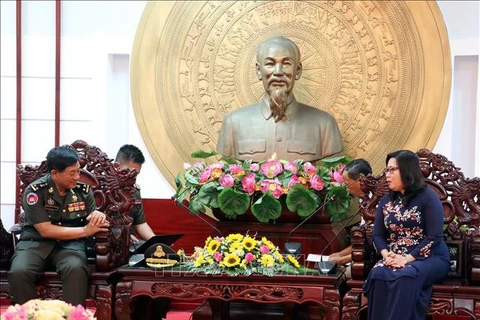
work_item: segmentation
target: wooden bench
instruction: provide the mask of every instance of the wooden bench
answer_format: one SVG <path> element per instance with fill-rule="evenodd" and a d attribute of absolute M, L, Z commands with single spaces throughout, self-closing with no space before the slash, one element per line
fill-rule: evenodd
<path fill-rule="evenodd" d="M 137 174 L 135 170 L 127 169 L 119 169 L 108 156 L 97 147 L 88 145 L 85 141 L 77 140 L 69 146 L 79 153 L 81 172 L 81 181 L 90 185 L 94 194 L 97 209 L 105 213 L 110 223 L 110 231 L 106 233 L 98 233 L 87 254 L 92 272 L 89 282 L 87 304 L 94 303 L 96 310 L 96 317 L 100 320 L 112 320 L 114 273 L 116 268 L 128 262 L 130 241 L 129 232 L 129 226 L 133 219 L 127 214 L 134 204 L 133 192 L 135 192 L 134 185 Z M 8 267 L 8 260 L 14 252 L 12 237 L 2 226 L 0 230 L 0 239 L 5 240 L 7 245 L 2 241 L 0 280 L 0 297 L 9 298 Z M 62 299 L 62 286 L 61 281 L 56 272 L 46 271 L 36 287 L 41 298 L 56 299 Z M 28 185 L 47 173 L 46 161 L 37 166 L 19 165 L 17 169 L 17 175 L 21 182 L 21 196 Z M 19 217 L 20 227 L 23 217 Z"/>
<path fill-rule="evenodd" d="M 442 202 L 444 210 L 445 224 L 444 238 L 451 254 L 451 270 L 448 277 L 442 284 L 434 285 L 433 293 L 428 317 L 447 319 L 480 319 L 480 178 L 466 179 L 461 170 L 445 157 L 422 148 L 417 153 L 420 159 L 421 168 L 428 185 L 436 191 Z M 351 289 L 343 298 L 342 320 L 359 319 L 366 315 L 367 301 L 362 295 L 363 284 L 370 270 L 379 258 L 373 247 L 372 238 L 375 209 L 381 197 L 389 191 L 384 174 L 362 178 L 362 188 L 365 193 L 363 215 L 366 222 L 363 226 L 353 228 L 352 233 L 352 279 L 347 282 Z"/>

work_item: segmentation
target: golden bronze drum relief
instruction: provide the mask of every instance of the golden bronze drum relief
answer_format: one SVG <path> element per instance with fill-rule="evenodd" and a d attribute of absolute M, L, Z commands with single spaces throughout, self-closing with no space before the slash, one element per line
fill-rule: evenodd
<path fill-rule="evenodd" d="M 131 64 L 131 91 L 136 120 L 150 154 L 165 177 L 173 184 L 173 179 L 183 168 L 182 163 L 192 161 L 190 153 L 197 150 L 215 150 L 218 135 L 224 116 L 231 111 L 258 101 L 264 92 L 262 84 L 255 76 L 256 51 L 260 43 L 274 35 L 284 35 L 296 42 L 302 54 L 303 74 L 294 89 L 296 98 L 300 101 L 328 112 L 337 119 L 344 141 L 346 154 L 354 158 L 362 157 L 370 161 L 376 173 L 384 166 L 384 158 L 388 152 L 403 148 L 414 150 L 425 147 L 433 148 L 441 130 L 447 110 L 451 83 L 451 58 L 446 28 L 437 4 L 431 1 L 178 1 L 148 2 L 137 30 Z"/>

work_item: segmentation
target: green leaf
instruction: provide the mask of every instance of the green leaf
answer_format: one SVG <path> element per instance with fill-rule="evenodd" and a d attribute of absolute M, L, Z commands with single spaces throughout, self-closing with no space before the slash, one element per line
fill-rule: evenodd
<path fill-rule="evenodd" d="M 317 167 L 317 171 L 316 172 L 319 177 L 326 183 L 331 181 L 331 175 L 330 170 L 324 167 Z"/>
<path fill-rule="evenodd" d="M 350 207 L 350 196 L 348 192 L 344 186 L 333 186 L 327 195 L 327 199 L 334 195 L 334 199 L 326 204 L 326 209 L 327 215 L 330 217 L 331 221 L 339 221 L 345 218 L 345 216 L 348 211 Z"/>
<path fill-rule="evenodd" d="M 324 167 L 329 168 L 335 167 L 341 164 L 346 164 L 350 162 L 351 160 L 352 159 L 348 156 L 346 155 L 342 155 L 340 156 L 336 156 L 322 159 L 321 162 L 322 163 Z"/>
<path fill-rule="evenodd" d="M 270 218 L 274 220 L 280 217 L 282 210 L 282 206 L 280 202 L 268 191 L 259 199 L 252 205 L 252 212 L 257 219 L 261 222 L 268 223 Z"/>
<path fill-rule="evenodd" d="M 197 186 L 199 185 L 199 181 L 198 181 L 197 177 L 193 176 L 190 172 L 186 172 L 184 176 L 187 183 L 191 186 Z"/>
<path fill-rule="evenodd" d="M 199 199 L 202 203 L 211 208 L 219 208 L 217 199 L 220 192 L 217 187 L 215 183 L 216 182 L 209 182 L 201 187 L 198 196 Z"/>
<path fill-rule="evenodd" d="M 242 162 L 237 159 L 233 157 L 222 156 L 220 160 L 226 163 L 227 164 L 241 164 Z"/>
<path fill-rule="evenodd" d="M 182 175 L 179 173 L 175 178 L 176 191 L 177 195 L 179 192 L 183 187 L 183 185 L 181 177 Z"/>
<path fill-rule="evenodd" d="M 312 191 L 307 189 L 301 184 L 295 184 L 290 190 L 287 196 L 286 200 L 286 204 L 288 209 L 293 212 L 297 212 L 299 216 L 306 217 L 312 213 L 318 207 L 319 203 L 318 199 Z"/>
<path fill-rule="evenodd" d="M 218 155 L 219 154 L 215 151 L 211 151 L 209 152 L 202 150 L 198 150 L 192 153 L 191 152 L 191 157 L 194 158 L 199 158 L 203 159 Z"/>
<path fill-rule="evenodd" d="M 190 200 L 189 205 L 189 209 L 194 213 L 198 215 L 200 211 L 201 212 L 205 212 L 205 207 L 203 203 L 197 198 L 199 197 L 192 197 Z"/>
<path fill-rule="evenodd" d="M 246 193 L 235 190 L 231 188 L 224 188 L 218 196 L 218 204 L 220 209 L 224 212 L 227 217 L 236 217 L 236 215 L 240 215 L 246 212 L 250 204 L 250 196 Z"/>

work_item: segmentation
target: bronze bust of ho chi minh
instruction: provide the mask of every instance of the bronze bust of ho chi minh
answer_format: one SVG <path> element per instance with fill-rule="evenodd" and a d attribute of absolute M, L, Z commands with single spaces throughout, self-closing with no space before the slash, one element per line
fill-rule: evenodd
<path fill-rule="evenodd" d="M 342 137 L 335 118 L 328 113 L 311 106 L 306 105 L 297 101 L 293 93 L 293 88 L 296 80 L 300 79 L 302 72 L 302 66 L 299 48 L 292 40 L 282 36 L 275 36 L 268 39 L 260 45 L 257 52 L 256 75 L 263 82 L 265 93 L 262 99 L 254 104 L 240 109 L 226 115 L 221 128 L 217 145 L 217 151 L 222 154 L 242 160 L 265 161 L 275 153 L 278 159 L 289 160 L 302 159 L 306 161 L 314 161 L 343 151 Z"/>

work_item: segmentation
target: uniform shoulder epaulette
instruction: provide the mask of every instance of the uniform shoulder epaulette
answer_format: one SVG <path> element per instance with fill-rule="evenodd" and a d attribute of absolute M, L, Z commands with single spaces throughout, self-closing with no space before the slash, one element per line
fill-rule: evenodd
<path fill-rule="evenodd" d="M 138 184 L 134 184 L 134 186 L 139 192 L 141 190 L 140 186 Z"/>
<path fill-rule="evenodd" d="M 79 189 L 81 189 L 84 193 L 88 193 L 90 190 L 90 185 L 80 182 L 77 182 L 76 188 Z"/>
<path fill-rule="evenodd" d="M 31 184 L 30 186 L 33 191 L 37 191 L 46 187 L 47 185 L 48 187 L 48 183 L 46 182 L 41 182 L 43 183 Z"/>

